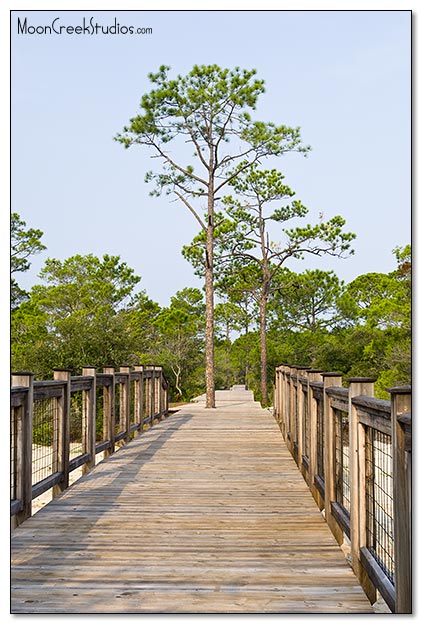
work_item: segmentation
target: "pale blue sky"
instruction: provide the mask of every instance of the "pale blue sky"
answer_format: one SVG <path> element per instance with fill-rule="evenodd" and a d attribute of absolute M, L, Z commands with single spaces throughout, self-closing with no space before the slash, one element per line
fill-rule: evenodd
<path fill-rule="evenodd" d="M 310 210 L 309 221 L 315 222 L 322 211 L 326 219 L 340 213 L 347 221 L 347 229 L 356 232 L 355 256 L 347 260 L 323 259 L 289 266 L 298 271 L 314 266 L 334 270 L 347 282 L 363 272 L 394 270 L 393 247 L 410 242 L 411 72 L 410 11 L 254 11 L 38 12 L 22 11 L 12 14 L 12 207 L 30 226 L 42 229 L 48 250 L 34 260 L 32 270 L 19 280 L 26 289 L 37 281 L 37 274 L 48 256 L 63 259 L 77 253 L 117 254 L 142 276 L 141 285 L 151 298 L 166 306 L 172 294 L 186 286 L 201 284 L 179 251 L 197 232 L 196 222 L 184 207 L 165 198 L 150 198 L 143 174 L 152 166 L 147 149 L 136 146 L 126 151 L 112 138 L 138 111 L 139 98 L 151 87 L 146 75 L 164 62 L 178 73 L 188 72 L 194 64 L 216 63 L 226 67 L 256 68 L 266 83 L 266 92 L 259 101 L 256 118 L 301 127 L 304 142 L 313 145 L 308 159 L 293 153 L 278 162 L 289 184 Z M 116 22 L 137 27 L 153 27 L 152 35 L 17 35 L 17 16 L 34 26 L 48 25 L 58 16 L 60 25 L 78 26 L 91 17 L 104 27 Z"/>

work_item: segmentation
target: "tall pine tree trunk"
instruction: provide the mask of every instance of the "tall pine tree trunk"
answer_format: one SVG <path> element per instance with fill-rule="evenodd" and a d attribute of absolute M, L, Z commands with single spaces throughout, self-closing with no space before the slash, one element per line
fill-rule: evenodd
<path fill-rule="evenodd" d="M 215 391 L 214 368 L 214 294 L 213 271 L 214 219 L 214 197 L 213 186 L 214 182 L 212 178 L 209 185 L 208 200 L 208 218 L 206 244 L 205 283 L 206 317 L 205 339 L 206 345 L 206 408 L 215 408 Z"/>
<path fill-rule="evenodd" d="M 266 406 L 268 401 L 267 376 L 267 347 L 266 322 L 267 304 L 270 290 L 271 278 L 269 270 L 268 251 L 270 247 L 269 242 L 269 236 L 265 231 L 265 220 L 263 214 L 262 204 L 260 201 L 259 206 L 259 228 L 262 259 L 262 288 L 259 301 L 260 319 L 260 353 L 261 375 L 260 385 L 261 387 L 261 400 L 262 406 Z"/>

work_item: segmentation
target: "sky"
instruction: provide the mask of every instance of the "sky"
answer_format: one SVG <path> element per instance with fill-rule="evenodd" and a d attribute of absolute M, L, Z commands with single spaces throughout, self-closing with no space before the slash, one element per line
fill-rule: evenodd
<path fill-rule="evenodd" d="M 315 224 L 322 212 L 325 220 L 339 214 L 345 218 L 347 231 L 356 232 L 355 255 L 348 259 L 319 258 L 288 265 L 294 271 L 316 268 L 335 271 L 346 283 L 365 272 L 388 272 L 395 268 L 394 248 L 411 242 L 411 15 L 409 11 L 219 11 L 13 11 L 11 19 L 11 206 L 31 227 L 42 229 L 47 251 L 33 258 L 31 270 L 18 279 L 25 289 L 39 281 L 38 274 L 47 257 L 62 259 L 77 254 L 116 254 L 142 277 L 140 285 L 159 305 L 168 305 L 171 296 L 186 286 L 202 286 L 189 263 L 181 256 L 181 249 L 198 232 L 197 223 L 185 207 L 168 197 L 152 198 L 143 176 L 152 167 L 151 152 L 141 145 L 126 150 L 112 139 L 138 113 L 141 96 L 152 88 L 147 75 L 165 63 L 177 74 L 188 73 L 194 64 L 217 64 L 224 67 L 256 68 L 258 78 L 265 80 L 266 92 L 259 99 L 254 118 L 301 128 L 302 140 L 313 147 L 308 159 L 298 154 L 286 154 L 274 164 L 286 175 L 286 182 L 309 209 L 308 221 Z M 105 27 L 115 24 L 153 29 L 151 34 L 40 34 L 44 26 L 81 26 L 84 18 Z M 18 32 L 18 17 L 22 27 L 26 18 L 27 32 Z"/>

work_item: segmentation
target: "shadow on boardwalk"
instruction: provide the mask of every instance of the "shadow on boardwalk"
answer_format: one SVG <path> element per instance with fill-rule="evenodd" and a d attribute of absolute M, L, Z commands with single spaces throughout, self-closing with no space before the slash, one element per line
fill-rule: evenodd
<path fill-rule="evenodd" d="M 172 437 L 176 431 L 190 420 L 191 415 L 185 412 L 181 415 L 177 413 L 171 416 L 171 428 L 163 421 L 101 461 L 91 472 L 81 477 L 70 487 L 12 533 L 12 548 L 24 546 L 26 554 L 24 563 L 17 559 L 18 568 L 22 570 L 28 567 L 45 567 L 46 562 L 56 560 L 58 555 L 62 563 L 67 558 L 76 563 L 78 559 L 83 557 L 84 550 L 90 547 L 91 534 L 95 529 L 95 525 L 117 504 L 119 496 L 131 483 L 142 479 L 142 470 Z M 27 539 L 36 540 L 35 547 L 26 549 Z M 43 602 L 43 598 L 24 601 L 29 605 Z M 47 574 L 42 584 L 49 585 L 50 579 Z M 69 546 L 69 538 L 75 537 Z M 65 535 L 67 540 L 61 540 Z M 61 582 L 67 582 L 62 577 Z"/>

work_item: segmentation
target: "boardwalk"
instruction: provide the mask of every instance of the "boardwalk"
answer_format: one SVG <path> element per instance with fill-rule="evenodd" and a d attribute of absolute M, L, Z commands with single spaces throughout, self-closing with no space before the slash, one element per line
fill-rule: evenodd
<path fill-rule="evenodd" d="M 285 447 L 277 425 L 269 412 L 253 401 L 252 393 L 237 390 L 217 393 L 217 409 L 205 409 L 202 402 L 190 405 L 160 423 L 103 462 L 54 501 L 14 531 L 12 539 L 12 613 L 286 613 L 369 613 L 371 607 L 318 510 L 290 454 Z"/>

